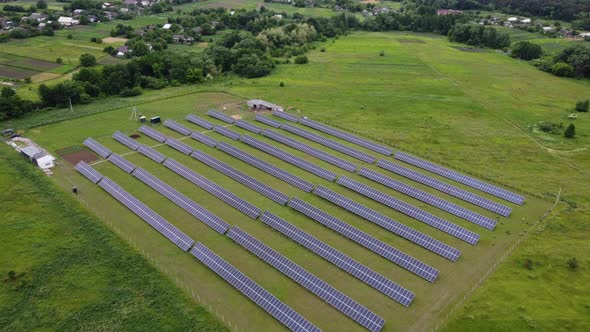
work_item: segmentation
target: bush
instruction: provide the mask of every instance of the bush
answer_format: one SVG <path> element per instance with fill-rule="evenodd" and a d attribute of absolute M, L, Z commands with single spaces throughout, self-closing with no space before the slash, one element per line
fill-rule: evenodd
<path fill-rule="evenodd" d="M 67 35 L 67 39 L 72 39 L 73 37 L 73 36 L 71 33 Z"/>
<path fill-rule="evenodd" d="M 589 112 L 590 100 L 585 100 L 583 101 L 578 101 L 576 104 L 576 106 L 575 110 L 579 112 Z"/>
<path fill-rule="evenodd" d="M 528 41 L 520 41 L 516 43 L 512 48 L 511 55 L 516 58 L 518 58 L 529 61 L 530 60 L 536 59 L 541 57 L 543 51 L 540 45 L 532 43 Z"/>
<path fill-rule="evenodd" d="M 555 75 L 561 77 L 570 77 L 574 76 L 574 68 L 570 65 L 564 62 L 558 62 L 551 67 L 551 72 Z"/>
<path fill-rule="evenodd" d="M 80 64 L 84 67 L 91 67 L 95 65 L 96 65 L 96 59 L 93 55 L 86 53 L 84 54 L 82 54 L 79 59 Z"/>
<path fill-rule="evenodd" d="M 568 267 L 572 270 L 577 270 L 577 269 L 579 265 L 577 260 L 575 257 L 570 259 L 567 262 Z"/>
<path fill-rule="evenodd" d="M 142 94 L 142 90 L 138 87 L 135 87 L 131 88 L 126 88 L 121 91 L 120 96 L 123 97 L 130 97 L 137 96 Z"/>
<path fill-rule="evenodd" d="M 380 50 L 379 56 L 384 56 L 385 54 L 386 53 L 382 50 L 381 52 Z"/>
<path fill-rule="evenodd" d="M 56 59 L 56 63 L 60 64 L 63 63 L 63 59 L 60 57 L 59 57 Z"/>
<path fill-rule="evenodd" d="M 575 130 L 575 126 L 572 122 L 566 129 L 564 133 L 564 136 L 567 138 L 574 138 L 576 134 Z"/>
<path fill-rule="evenodd" d="M 532 60 L 531 63 L 532 64 L 540 70 L 546 72 L 552 72 L 552 68 L 555 63 L 553 58 L 549 56 L 548 56 L 541 58 Z"/>
<path fill-rule="evenodd" d="M 104 48 L 103 51 L 104 52 L 112 55 L 115 50 L 116 49 L 112 46 L 108 46 Z"/>
<path fill-rule="evenodd" d="M 563 126 L 562 124 L 558 124 L 550 122 L 549 122 L 542 121 L 537 124 L 538 129 L 542 131 L 548 133 L 555 134 L 559 133 Z"/>
<path fill-rule="evenodd" d="M 279 85 L 280 87 L 284 87 L 285 86 L 284 82 L 281 81 Z"/>
<path fill-rule="evenodd" d="M 306 55 L 300 55 L 296 57 L 294 61 L 297 64 L 307 64 L 309 61 Z"/>
<path fill-rule="evenodd" d="M 326 52 L 325 46 L 324 48 L 323 46 L 320 50 L 320 52 Z"/>
<path fill-rule="evenodd" d="M 527 258 L 524 263 L 524 267 L 528 270 L 532 270 L 533 268 L 533 261 L 529 258 Z"/>

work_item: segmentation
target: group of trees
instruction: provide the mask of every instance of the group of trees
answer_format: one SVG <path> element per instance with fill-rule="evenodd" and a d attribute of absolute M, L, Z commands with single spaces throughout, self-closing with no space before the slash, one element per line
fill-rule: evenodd
<path fill-rule="evenodd" d="M 520 59 L 529 61 L 531 60 L 540 58 L 544 54 L 541 46 L 537 44 L 527 41 L 520 41 L 512 45 L 511 52 L 512 56 Z"/>
<path fill-rule="evenodd" d="M 476 46 L 500 49 L 509 47 L 511 43 L 510 37 L 506 32 L 498 33 L 494 27 L 487 27 L 475 24 L 467 23 L 457 23 L 449 30 L 448 34 L 449 40 L 456 42 L 467 43 L 465 44 Z"/>
<path fill-rule="evenodd" d="M 578 0 L 476 0 L 477 3 L 481 5 L 480 9 L 495 9 L 526 16 L 532 16 L 541 17 L 558 20 L 572 21 L 580 12 L 590 12 L 590 2 Z M 451 5 L 468 1 L 458 0 L 445 0 Z M 454 8 L 459 8 L 456 4 Z M 474 9 L 472 8 L 464 8 L 467 9 Z"/>
<path fill-rule="evenodd" d="M 30 112 L 34 109 L 34 105 L 31 101 L 25 100 L 20 97 L 16 93 L 12 88 L 8 87 L 3 87 L 0 91 L 0 121 L 11 118 L 20 116 Z"/>
<path fill-rule="evenodd" d="M 541 70 L 552 73 L 557 76 L 570 77 L 590 77 L 590 46 L 582 44 L 575 44 L 560 52 L 555 56 L 546 56 L 539 59 L 533 60 L 533 64 Z"/>

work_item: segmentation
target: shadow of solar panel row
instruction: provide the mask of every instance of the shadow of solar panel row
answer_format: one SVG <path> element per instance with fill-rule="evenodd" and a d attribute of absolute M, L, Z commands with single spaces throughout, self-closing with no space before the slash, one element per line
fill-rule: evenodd
<path fill-rule="evenodd" d="M 172 120 L 167 120 L 164 122 L 164 126 L 165 126 L 185 136 L 186 136 L 190 135 L 192 131 L 188 128 Z"/>
<path fill-rule="evenodd" d="M 214 125 L 210 122 L 204 119 L 192 114 L 189 114 L 184 118 L 190 122 L 200 126 L 208 130 L 210 130 L 214 128 Z"/>
<path fill-rule="evenodd" d="M 99 186 L 137 215 L 184 251 L 188 251 L 195 241 L 167 221 L 143 203 L 120 187 L 114 182 L 105 176 L 99 183 Z"/>
<path fill-rule="evenodd" d="M 342 235 L 366 248 L 430 282 L 434 282 L 439 274 L 438 270 L 387 244 L 360 230 L 338 219 L 316 207 L 296 197 L 289 201 L 288 206 L 289 206 L 310 218 Z"/>
<path fill-rule="evenodd" d="M 183 143 L 176 139 L 169 137 L 168 137 L 165 143 L 167 145 L 186 155 L 190 155 L 192 153 L 193 149 L 189 146 L 187 144 Z"/>
<path fill-rule="evenodd" d="M 277 117 L 296 123 L 297 123 L 301 120 L 300 119 L 299 117 L 288 113 L 283 111 L 273 111 L 272 114 Z"/>
<path fill-rule="evenodd" d="M 372 156 L 360 151 L 321 136 L 300 128 L 287 124 L 282 124 L 281 129 L 285 130 L 294 134 L 305 138 L 350 156 L 367 163 L 371 164 L 375 162 L 376 158 Z"/>
<path fill-rule="evenodd" d="M 90 137 L 85 140 L 84 140 L 83 144 L 89 148 L 100 156 L 106 159 L 112 152 L 112 151 L 108 149 Z"/>
<path fill-rule="evenodd" d="M 210 250 L 201 243 L 197 243 L 191 251 L 191 254 L 243 294 L 262 308 L 280 322 L 293 331 L 303 331 L 317 332 L 322 331 L 263 288 L 237 269 Z"/>
<path fill-rule="evenodd" d="M 377 166 L 389 171 L 425 185 L 470 203 L 488 210 L 508 218 L 512 210 L 510 207 L 504 205 L 490 200 L 431 177 L 422 174 L 397 164 L 384 160 L 379 160 Z"/>
<path fill-rule="evenodd" d="M 221 234 L 225 234 L 231 226 L 220 218 L 189 198 L 161 180 L 145 170 L 141 168 L 137 168 L 133 173 L 135 177 L 174 203 L 199 220 Z"/>
<path fill-rule="evenodd" d="M 152 128 L 144 125 L 139 128 L 140 132 L 153 139 L 159 142 L 160 143 L 164 143 L 167 138 L 167 136 L 166 136 Z"/>
<path fill-rule="evenodd" d="M 107 160 L 119 167 L 119 168 L 127 173 L 132 173 L 137 167 L 132 163 L 125 159 L 121 156 L 115 153 L 112 153 Z"/>
<path fill-rule="evenodd" d="M 480 238 L 479 234 L 475 233 L 421 209 L 413 206 L 387 194 L 383 193 L 369 186 L 349 178 L 343 176 L 338 179 L 337 183 L 356 192 L 415 219 L 475 246 Z"/>
<path fill-rule="evenodd" d="M 275 128 L 280 128 L 281 126 L 281 122 L 274 120 L 265 116 L 259 115 L 258 114 L 255 116 L 255 120 L 259 122 L 263 123 Z"/>
<path fill-rule="evenodd" d="M 211 109 L 209 109 L 207 113 L 210 116 L 227 123 L 229 124 L 233 124 L 235 121 L 234 119 L 218 111 Z"/>
<path fill-rule="evenodd" d="M 245 143 L 260 150 L 265 152 L 278 158 L 284 161 L 300 168 L 318 176 L 331 182 L 335 180 L 337 176 L 336 174 L 299 157 L 293 155 L 273 146 L 246 135 L 243 135 L 240 140 Z"/>
<path fill-rule="evenodd" d="M 478 225 L 490 230 L 494 229 L 496 224 L 495 220 L 482 215 L 428 193 L 369 169 L 363 167 L 359 170 L 358 174 L 366 178 L 374 181 L 390 188 L 433 206 Z"/>
<path fill-rule="evenodd" d="M 236 132 L 226 128 L 222 126 L 215 126 L 213 130 L 218 133 L 229 138 L 233 140 L 237 140 L 239 139 L 241 135 L 240 134 Z"/>
<path fill-rule="evenodd" d="M 191 138 L 200 142 L 210 147 L 215 147 L 218 143 L 217 141 L 213 139 L 206 135 L 199 132 L 192 132 L 190 136 Z"/>
<path fill-rule="evenodd" d="M 164 155 L 152 148 L 145 145 L 140 145 L 139 149 L 137 151 L 142 154 L 149 158 L 158 163 L 162 163 L 166 158 Z"/>
<path fill-rule="evenodd" d="M 307 181 L 269 163 L 255 157 L 243 151 L 223 142 L 217 144 L 217 148 L 236 158 L 241 160 L 265 172 L 306 192 L 311 192 L 314 185 Z"/>
<path fill-rule="evenodd" d="M 262 131 L 262 129 L 261 128 L 246 121 L 242 120 L 237 120 L 236 123 L 237 126 L 244 129 L 254 133 L 256 134 L 260 134 Z"/>
<path fill-rule="evenodd" d="M 227 164 L 199 150 L 195 150 L 191 155 L 192 157 L 213 168 L 225 175 L 233 179 L 257 192 L 282 205 L 284 205 L 289 201 L 289 197 L 281 192 L 255 179 L 254 178 L 239 171 Z"/>
<path fill-rule="evenodd" d="M 413 293 L 393 282 L 385 277 L 330 246 L 266 210 L 260 218 L 261 221 L 308 249 L 320 256 L 384 294 L 405 306 L 409 306 L 414 297 Z"/>
<path fill-rule="evenodd" d="M 389 156 L 393 153 L 393 150 L 389 148 L 379 144 L 372 142 L 368 140 L 334 128 L 312 120 L 302 118 L 301 123 L 306 126 L 313 128 L 317 130 L 336 137 L 366 148 L 375 152 Z"/>
<path fill-rule="evenodd" d="M 169 158 L 163 165 L 191 182 L 206 191 L 253 219 L 255 219 L 261 214 L 261 210 L 252 204 L 211 181 L 205 177 L 195 172 L 176 161 Z"/>
<path fill-rule="evenodd" d="M 83 175 L 88 179 L 95 184 L 99 182 L 103 177 L 103 175 L 101 174 L 85 162 L 84 161 L 80 161 L 75 165 L 75 169 Z"/>
<path fill-rule="evenodd" d="M 286 145 L 310 155 L 349 172 L 353 172 L 357 169 L 357 165 L 342 159 L 334 156 L 321 150 L 317 149 L 306 144 L 271 130 L 264 130 L 263 135 L 269 138 Z"/>
<path fill-rule="evenodd" d="M 315 194 L 361 217 L 382 227 L 387 230 L 404 238 L 452 261 L 456 261 L 461 253 L 458 249 L 449 246 L 429 236 L 415 230 L 388 217 L 364 206 L 323 186 L 317 186 L 314 190 Z"/>
<path fill-rule="evenodd" d="M 523 204 L 525 197 L 509 191 L 460 173 L 411 155 L 401 152 L 397 152 L 394 156 L 394 158 L 439 175 L 487 193 L 497 197 L 519 205 Z"/>
<path fill-rule="evenodd" d="M 138 149 L 140 145 L 136 141 L 124 134 L 119 131 L 116 131 L 112 136 L 112 138 L 134 151 Z"/>
<path fill-rule="evenodd" d="M 385 323 L 384 319 L 369 310 L 308 271 L 290 260 L 239 228 L 235 226 L 228 231 L 227 236 L 258 257 L 328 303 L 366 328 L 371 331 L 380 331 Z"/>

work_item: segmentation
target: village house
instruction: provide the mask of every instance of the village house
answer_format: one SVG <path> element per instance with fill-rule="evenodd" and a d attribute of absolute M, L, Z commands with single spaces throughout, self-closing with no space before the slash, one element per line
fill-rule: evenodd
<path fill-rule="evenodd" d="M 463 13 L 464 12 L 460 10 L 448 9 L 441 9 L 437 10 L 437 16 L 448 15 L 459 15 Z"/>
<path fill-rule="evenodd" d="M 63 26 L 71 26 L 78 25 L 80 21 L 71 17 L 60 16 L 58 20 L 58 23 Z"/>
<path fill-rule="evenodd" d="M 116 53 L 115 56 L 118 57 L 124 57 L 131 53 L 132 51 L 129 47 L 124 45 L 116 49 Z"/>

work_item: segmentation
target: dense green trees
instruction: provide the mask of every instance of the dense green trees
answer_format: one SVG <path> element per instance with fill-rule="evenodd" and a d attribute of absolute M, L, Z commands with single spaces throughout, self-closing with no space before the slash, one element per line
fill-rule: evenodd
<path fill-rule="evenodd" d="M 32 111 L 34 107 L 33 103 L 27 100 L 24 100 L 16 94 L 16 93 L 12 88 L 8 87 L 3 87 L 0 91 L 0 120 L 3 120 L 14 117 L 17 117 Z"/>
<path fill-rule="evenodd" d="M 91 67 L 96 65 L 97 61 L 94 55 L 87 53 L 85 53 L 80 56 L 79 61 L 82 67 Z"/>
<path fill-rule="evenodd" d="M 512 46 L 511 55 L 514 57 L 519 58 L 525 60 L 531 60 L 536 59 L 542 57 L 543 51 L 540 45 L 532 43 L 528 41 L 519 41 Z"/>
<path fill-rule="evenodd" d="M 576 126 L 572 123 L 570 123 L 566 129 L 564 133 L 564 136 L 567 138 L 574 138 L 576 134 L 575 127 Z"/>
<path fill-rule="evenodd" d="M 479 25 L 467 23 L 465 24 L 461 23 L 457 23 L 448 31 L 449 41 L 465 43 L 474 46 L 494 48 L 498 49 L 505 48 L 510 46 L 510 36 L 506 33 L 499 33 L 492 27 L 486 27 Z"/>
<path fill-rule="evenodd" d="M 555 56 L 550 56 L 535 60 L 531 63 L 543 71 L 550 72 L 557 76 L 568 77 L 578 76 L 579 77 L 590 77 L 590 46 L 582 44 L 575 44 L 560 52 Z"/>

